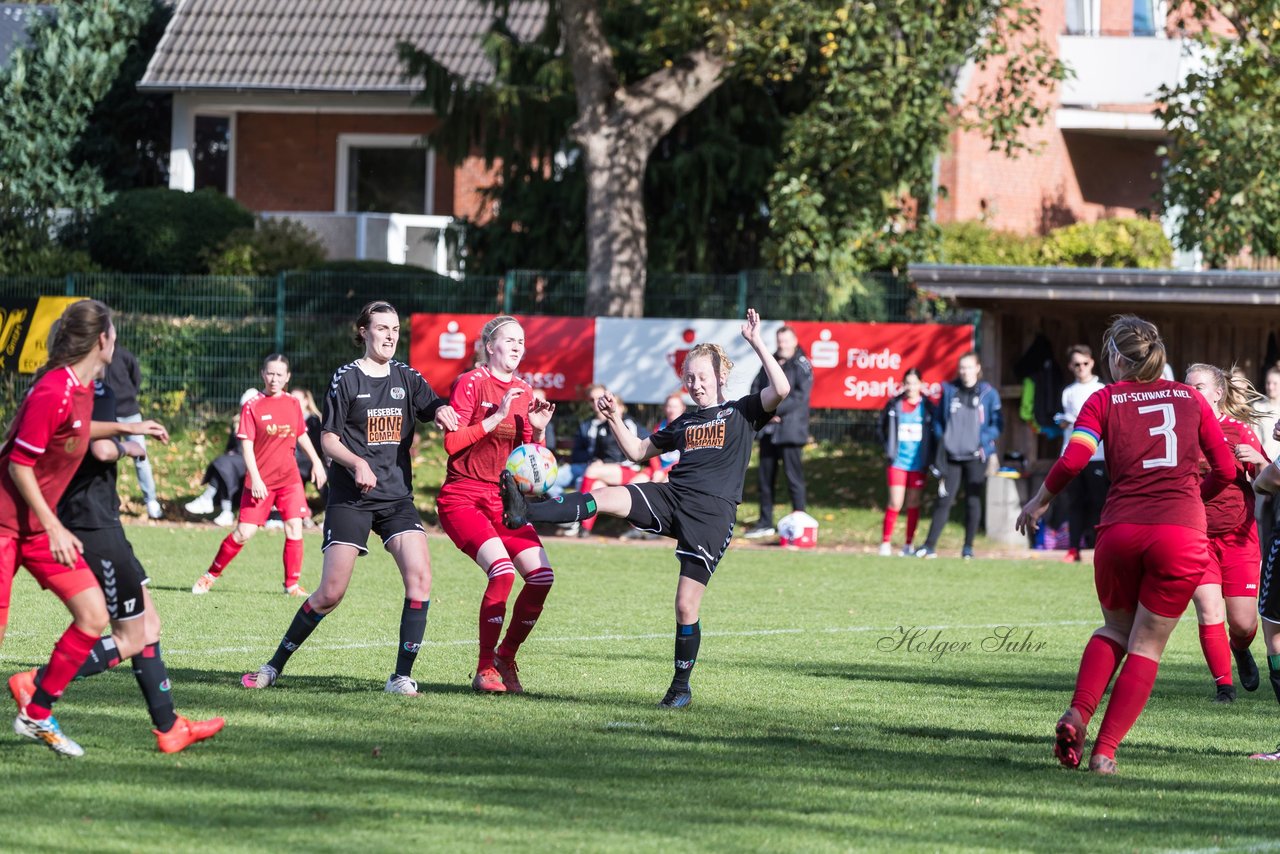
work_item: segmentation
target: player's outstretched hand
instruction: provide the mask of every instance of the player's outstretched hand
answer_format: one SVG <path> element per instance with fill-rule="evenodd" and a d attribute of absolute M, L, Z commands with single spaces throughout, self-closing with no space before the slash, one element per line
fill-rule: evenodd
<path fill-rule="evenodd" d="M 596 400 L 596 407 L 598 412 L 607 419 L 611 418 L 616 410 L 616 402 L 611 392 L 606 391 Z"/>
<path fill-rule="evenodd" d="M 153 420 L 146 420 L 141 422 L 137 422 L 132 425 L 134 428 L 131 435 L 141 435 L 154 437 L 162 442 L 167 444 L 169 440 L 169 434 L 166 428 L 161 424 Z"/>
<path fill-rule="evenodd" d="M 498 417 L 499 423 L 509 415 L 512 403 L 515 399 L 524 394 L 524 389 L 517 386 L 511 386 L 504 394 L 495 413 Z M 532 406 L 530 410 L 532 413 Z"/>
<path fill-rule="evenodd" d="M 531 426 L 535 429 L 545 430 L 555 412 L 555 404 L 535 397 L 530 401 L 529 412 L 529 418 Z"/>
<path fill-rule="evenodd" d="M 446 405 L 439 408 L 436 413 L 434 420 L 435 425 L 440 429 L 448 431 L 454 431 L 458 429 L 459 425 L 459 419 L 457 413 L 451 406 Z"/>
<path fill-rule="evenodd" d="M 1025 535 L 1034 530 L 1039 520 L 1048 509 L 1052 496 L 1049 496 L 1041 489 L 1022 509 L 1015 523 L 1016 530 Z"/>
<path fill-rule="evenodd" d="M 753 344 L 762 343 L 761 330 L 761 321 L 758 312 L 753 308 L 748 308 L 746 321 L 741 328 L 741 334 L 746 341 Z"/>

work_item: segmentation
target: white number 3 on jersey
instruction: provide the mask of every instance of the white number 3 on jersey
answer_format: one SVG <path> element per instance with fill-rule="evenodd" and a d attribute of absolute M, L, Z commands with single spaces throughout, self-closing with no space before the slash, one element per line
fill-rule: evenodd
<path fill-rule="evenodd" d="M 1163 436 L 1165 443 L 1165 454 L 1161 457 L 1143 460 L 1143 468 L 1147 469 L 1163 467 L 1172 467 L 1176 466 L 1177 450 L 1177 437 L 1174 431 L 1176 421 L 1174 408 L 1172 404 L 1157 404 L 1137 408 L 1138 414 L 1157 413 L 1162 416 L 1162 422 L 1148 431 L 1151 436 Z"/>

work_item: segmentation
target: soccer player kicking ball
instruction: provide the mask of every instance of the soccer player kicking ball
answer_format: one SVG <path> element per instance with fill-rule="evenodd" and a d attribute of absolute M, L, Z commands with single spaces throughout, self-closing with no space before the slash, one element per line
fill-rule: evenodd
<path fill-rule="evenodd" d="M 405 589 L 395 670 L 385 684 L 385 692 L 414 697 L 420 695 L 411 673 L 425 633 L 431 585 L 431 570 L 427 538 L 412 498 L 410 449 L 416 421 L 433 421 L 444 431 L 458 427 L 457 415 L 415 369 L 394 359 L 400 332 L 399 314 L 388 302 L 368 302 L 356 320 L 355 344 L 364 348 L 363 357 L 337 369 L 324 402 L 322 448 L 332 462 L 324 524 L 324 556 L 320 586 L 300 607 L 273 657 L 256 672 L 241 676 L 245 688 L 259 689 L 273 686 L 289 659 L 326 616 L 340 604 L 349 585 L 357 557 L 366 554 L 369 531 L 377 533 L 400 569 Z"/>
<path fill-rule="evenodd" d="M 668 482 L 606 487 L 590 493 L 569 494 L 555 500 L 527 504 L 510 474 L 504 472 L 501 479 L 505 526 L 517 529 L 530 522 L 564 523 L 583 520 L 601 512 L 627 519 L 635 528 L 676 539 L 680 573 L 676 596 L 675 672 L 670 688 L 658 706 L 679 709 L 691 705 L 690 676 L 698 655 L 700 642 L 699 607 L 707 585 L 730 541 L 756 433 L 767 422 L 791 389 L 784 373 L 761 339 L 759 314 L 750 308 L 740 332 L 758 356 L 769 382 L 760 392 L 729 402 L 724 392 L 733 366 L 719 345 L 701 343 L 690 349 L 682 368 L 682 380 L 695 406 L 647 439 L 641 439 L 624 426 L 612 396 L 606 393 L 596 403 L 628 458 L 638 463 L 667 452 L 679 450 L 681 462 L 671 469 Z"/>
<path fill-rule="evenodd" d="M 276 353 L 267 356 L 262 368 L 263 393 L 243 405 L 236 435 L 240 440 L 246 471 L 237 526 L 223 541 L 210 567 L 193 585 L 192 593 L 198 595 L 207 593 L 228 565 L 268 519 L 273 506 L 279 510 L 284 522 L 285 540 L 283 550 L 284 577 L 283 590 L 286 595 L 304 597 L 309 594 L 300 585 L 303 557 L 302 524 L 309 511 L 295 450 L 300 447 L 312 463 L 311 477 L 317 488 L 323 488 L 327 478 L 323 465 L 306 431 L 306 423 L 300 402 L 285 390 L 290 378 L 289 363 L 284 355 Z"/>
<path fill-rule="evenodd" d="M 1161 379 L 1167 356 L 1155 325 L 1130 315 L 1116 317 L 1105 334 L 1103 354 L 1117 383 L 1095 392 L 1083 405 L 1064 453 L 1054 464 L 1040 490 L 1023 508 L 1015 525 L 1023 534 L 1033 530 L 1053 499 L 1086 467 L 1098 444 L 1105 441 L 1111 485 L 1102 511 L 1094 555 L 1095 585 L 1105 621 L 1085 646 L 1071 703 L 1056 725 L 1055 755 L 1064 767 L 1077 768 L 1082 758 L 1087 726 L 1113 676 L 1119 671 L 1088 765 L 1090 772 L 1115 774 L 1115 750 L 1138 718 L 1152 690 L 1164 647 L 1210 563 L 1204 502 L 1221 492 L 1235 476 L 1236 464 L 1213 410 L 1201 395 L 1186 385 Z M 1202 452 L 1210 467 L 1202 481 L 1198 470 Z"/>
<path fill-rule="evenodd" d="M 442 528 L 458 548 L 478 564 L 488 577 L 479 612 L 479 655 L 472 688 L 481 693 L 523 693 L 515 655 L 537 622 L 555 577 L 542 543 L 530 524 L 511 531 L 501 525 L 502 505 L 497 484 L 508 457 L 516 446 L 528 442 L 542 442 L 555 405 L 533 397 L 531 386 L 514 374 L 525 352 L 524 328 L 511 316 L 498 316 L 487 322 L 481 333 L 486 363 L 456 378 L 450 400 L 462 426 L 444 437 L 448 457 L 447 474 L 438 496 L 437 507 Z M 505 621 L 507 602 L 517 571 L 524 582 L 501 646 L 497 644 Z"/>
<path fill-rule="evenodd" d="M 149 578 L 133 552 L 120 521 L 117 482 L 117 460 L 145 456 L 145 446 L 137 442 L 95 438 L 58 505 L 57 514 L 70 533 L 82 542 L 84 558 L 102 589 L 112 629 L 112 635 L 98 639 L 75 678 L 87 678 L 114 667 L 127 657 L 132 659 L 133 671 L 153 723 L 159 751 L 176 753 L 219 732 L 226 723 L 222 717 L 193 721 L 175 713 L 168 672 L 160 652 L 160 620 L 147 587 Z M 111 388 L 100 381 L 95 384 L 92 416 L 95 430 L 112 430 L 116 424 L 116 403 Z M 35 695 L 36 685 L 47 677 L 47 668 L 18 673 L 9 679 L 10 689 L 21 714 Z M 167 432 L 155 421 L 132 422 L 146 433 L 167 442 Z"/>

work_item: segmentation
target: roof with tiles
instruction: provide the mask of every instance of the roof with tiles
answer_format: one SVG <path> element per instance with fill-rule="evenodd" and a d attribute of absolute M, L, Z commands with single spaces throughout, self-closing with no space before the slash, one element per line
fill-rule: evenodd
<path fill-rule="evenodd" d="M 418 45 L 456 75 L 479 83 L 492 78 L 492 68 L 480 45 L 493 22 L 491 7 L 481 0 L 422 0 L 410 3 L 388 0 L 181 0 L 139 86 L 155 90 L 262 90 L 304 92 L 371 92 L 406 93 L 418 91 L 422 85 L 405 78 L 396 46 L 402 41 Z M 512 0 L 508 24 L 517 37 L 530 40 L 540 31 L 548 9 L 542 0 Z"/>

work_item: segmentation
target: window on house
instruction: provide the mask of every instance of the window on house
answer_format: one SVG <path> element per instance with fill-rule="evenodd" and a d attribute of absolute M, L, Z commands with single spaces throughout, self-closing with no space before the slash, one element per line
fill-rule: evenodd
<path fill-rule="evenodd" d="M 348 150 L 347 179 L 347 210 L 351 212 L 376 212 L 420 214 L 430 213 L 428 190 L 428 149 L 415 145 L 406 147 L 351 146 Z"/>
<path fill-rule="evenodd" d="M 1066 18 L 1066 34 L 1071 35 L 1097 35 L 1099 26 L 1098 13 L 1098 0 L 1066 0 L 1065 8 Z"/>
<path fill-rule="evenodd" d="M 194 176 L 194 189 L 198 190 L 209 187 L 227 194 L 231 143 L 231 120 L 229 116 L 215 116 L 197 115 L 195 119 L 193 160 Z"/>
<path fill-rule="evenodd" d="M 1157 35 L 1156 21 L 1160 19 L 1159 9 L 1163 4 L 1157 0 L 1133 0 L 1133 36 L 1152 37 Z"/>

